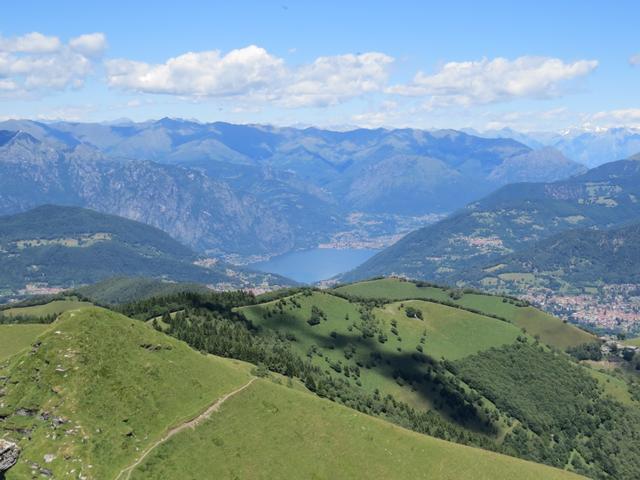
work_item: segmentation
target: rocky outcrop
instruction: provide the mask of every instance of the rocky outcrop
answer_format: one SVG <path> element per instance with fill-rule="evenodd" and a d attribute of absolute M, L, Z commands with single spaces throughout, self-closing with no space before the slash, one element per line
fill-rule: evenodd
<path fill-rule="evenodd" d="M 8 470 L 15 465 L 18 459 L 20 454 L 20 450 L 17 444 L 4 439 L 0 439 L 0 474 L 2 474 Z"/>

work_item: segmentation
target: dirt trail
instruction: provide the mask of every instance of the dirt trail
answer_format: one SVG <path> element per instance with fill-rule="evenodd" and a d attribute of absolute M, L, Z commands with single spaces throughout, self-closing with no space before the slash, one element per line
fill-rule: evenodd
<path fill-rule="evenodd" d="M 217 412 L 225 401 L 231 397 L 239 393 L 251 385 L 257 378 L 253 376 L 247 383 L 233 391 L 230 392 L 219 398 L 202 413 L 196 417 L 171 429 L 159 440 L 144 450 L 141 456 L 133 463 L 120 471 L 114 480 L 128 480 L 133 470 L 142 463 L 143 460 L 157 447 L 179 433 L 189 428 L 193 429 L 210 417 L 212 413 Z"/>

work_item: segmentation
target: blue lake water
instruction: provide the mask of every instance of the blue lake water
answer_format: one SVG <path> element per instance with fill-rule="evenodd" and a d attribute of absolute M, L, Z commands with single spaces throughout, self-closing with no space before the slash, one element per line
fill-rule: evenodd
<path fill-rule="evenodd" d="M 322 249 L 318 248 L 309 250 L 288 253 L 280 256 L 271 258 L 270 260 L 249 265 L 252 269 L 279 274 L 302 283 L 312 283 L 330 278 L 338 274 L 351 270 L 373 256 L 380 250 L 366 249 Z"/>

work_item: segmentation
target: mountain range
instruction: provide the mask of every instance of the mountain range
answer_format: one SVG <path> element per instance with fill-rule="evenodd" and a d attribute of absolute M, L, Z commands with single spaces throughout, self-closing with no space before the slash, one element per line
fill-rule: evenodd
<path fill-rule="evenodd" d="M 629 159 L 608 163 L 566 180 L 548 183 L 521 183 L 505 186 L 488 196 L 463 208 L 442 221 L 413 232 L 340 278 L 345 281 L 392 274 L 413 278 L 476 286 L 523 295 L 532 294 L 536 289 L 554 295 L 588 293 L 597 295 L 599 287 L 634 283 L 638 280 L 633 273 L 639 264 L 640 259 L 637 254 L 637 224 L 640 220 L 640 155 Z M 601 304 L 612 306 L 610 298 Z M 633 296 L 636 290 L 632 289 L 626 294 Z"/>
<path fill-rule="evenodd" d="M 354 243 L 404 232 L 420 224 L 423 215 L 447 213 L 512 181 L 552 181 L 582 172 L 585 168 L 551 148 L 535 150 L 511 139 L 487 139 L 451 130 L 441 131 L 362 129 L 346 132 L 218 123 L 204 124 L 182 120 L 164 119 L 158 121 L 112 125 L 61 122 L 49 124 L 31 121 L 9 121 L 0 123 L 0 213 L 15 213 L 43 203 L 77 205 L 130 218 L 158 227 L 196 250 L 218 255 L 273 255 L 335 241 L 346 236 Z"/>
<path fill-rule="evenodd" d="M 519 132 L 510 128 L 496 129 L 479 132 L 473 129 L 465 129 L 464 131 L 474 135 L 485 136 L 489 138 L 509 138 L 520 142 L 532 148 L 539 149 L 547 146 L 558 150 L 568 158 L 590 167 L 595 167 L 615 159 L 627 158 L 640 152 L 640 130 L 633 128 L 618 127 L 613 128 L 585 129 L 577 128 L 556 132 Z"/>

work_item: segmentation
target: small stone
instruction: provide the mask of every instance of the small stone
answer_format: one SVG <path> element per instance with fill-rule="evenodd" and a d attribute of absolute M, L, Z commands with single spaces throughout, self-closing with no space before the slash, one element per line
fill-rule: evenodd
<path fill-rule="evenodd" d="M 0 439 L 0 474 L 5 472 L 15 465 L 18 459 L 20 454 L 20 450 L 17 444 L 4 439 Z"/>

